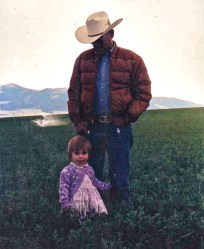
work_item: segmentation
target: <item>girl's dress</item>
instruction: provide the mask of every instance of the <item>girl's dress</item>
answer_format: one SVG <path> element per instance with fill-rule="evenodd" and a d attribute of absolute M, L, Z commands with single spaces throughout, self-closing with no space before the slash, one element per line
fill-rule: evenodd
<path fill-rule="evenodd" d="M 90 215 L 96 213 L 101 214 L 103 213 L 108 214 L 104 203 L 97 189 L 96 188 L 92 183 L 88 176 L 88 175 L 85 174 L 84 178 L 81 185 L 75 194 L 72 199 L 72 209 L 76 209 L 79 212 L 80 216 L 85 217 L 88 215 Z"/>

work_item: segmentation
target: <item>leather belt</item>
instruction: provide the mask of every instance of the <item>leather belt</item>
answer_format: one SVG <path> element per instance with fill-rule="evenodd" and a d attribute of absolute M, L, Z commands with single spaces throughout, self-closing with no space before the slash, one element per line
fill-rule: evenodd
<path fill-rule="evenodd" d="M 100 123 L 109 124 L 110 122 L 110 116 L 94 116 L 93 121 L 95 123 Z"/>

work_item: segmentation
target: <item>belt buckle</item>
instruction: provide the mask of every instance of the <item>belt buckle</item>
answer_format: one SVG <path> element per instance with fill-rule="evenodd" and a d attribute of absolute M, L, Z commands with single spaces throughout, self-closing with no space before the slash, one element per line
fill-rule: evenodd
<path fill-rule="evenodd" d="M 99 122 L 102 123 L 107 123 L 108 119 L 107 120 L 107 116 L 99 116 Z"/>

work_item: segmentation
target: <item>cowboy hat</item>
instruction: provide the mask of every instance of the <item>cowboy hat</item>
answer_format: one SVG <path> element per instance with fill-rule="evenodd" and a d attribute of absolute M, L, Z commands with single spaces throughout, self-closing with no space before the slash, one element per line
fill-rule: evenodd
<path fill-rule="evenodd" d="M 84 43 L 92 43 L 109 31 L 118 25 L 123 19 L 122 17 L 111 24 L 108 16 L 106 12 L 102 11 L 99 12 L 96 12 L 92 14 L 88 17 L 86 21 L 86 25 L 78 28 L 75 33 L 76 38 L 79 42 Z"/>

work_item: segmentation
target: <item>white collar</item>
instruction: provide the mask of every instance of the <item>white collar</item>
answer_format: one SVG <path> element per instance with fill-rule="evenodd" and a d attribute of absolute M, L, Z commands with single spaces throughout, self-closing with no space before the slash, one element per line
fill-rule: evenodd
<path fill-rule="evenodd" d="M 88 166 L 88 163 L 84 164 L 83 166 L 79 166 L 76 164 L 72 162 L 70 163 L 75 167 L 79 169 L 83 169 Z"/>

